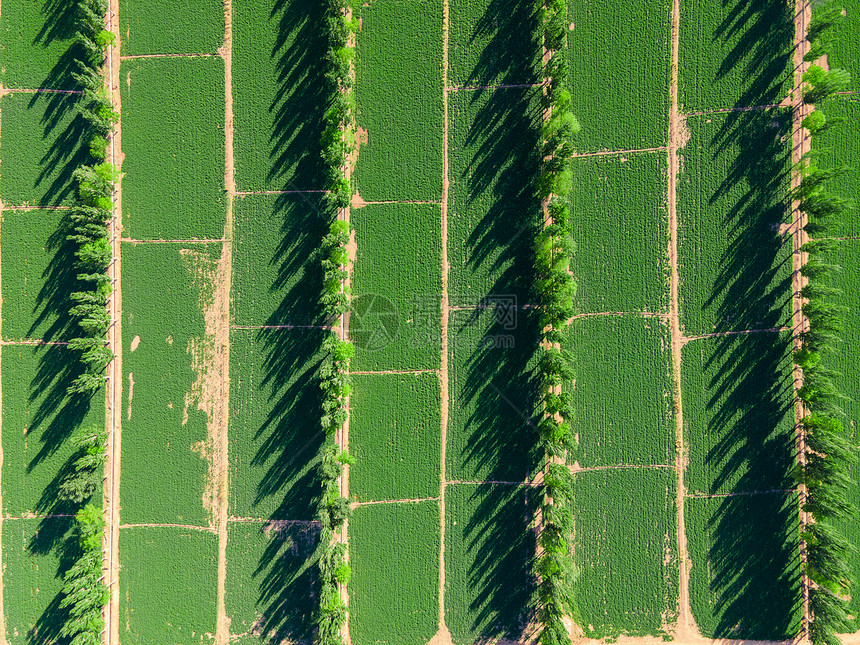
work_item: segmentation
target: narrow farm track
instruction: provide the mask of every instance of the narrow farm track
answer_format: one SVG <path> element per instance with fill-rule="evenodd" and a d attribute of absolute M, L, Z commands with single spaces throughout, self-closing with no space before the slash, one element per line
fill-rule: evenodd
<path fill-rule="evenodd" d="M 107 527 L 105 543 L 106 582 L 112 593 L 106 609 L 106 623 L 105 638 L 107 645 L 117 645 L 119 641 L 119 610 L 120 594 L 118 578 L 119 572 L 118 546 L 120 527 L 120 499 L 123 373 L 122 369 L 122 296 L 121 273 L 122 193 L 121 180 L 113 195 L 113 216 L 110 227 L 113 260 L 108 270 L 114 290 L 108 302 L 111 324 L 108 330 L 108 343 L 114 357 L 109 367 L 106 391 L 106 420 L 108 424 L 108 446 L 105 463 L 106 475 L 103 502 L 107 516 Z M 107 80 L 115 110 L 121 113 L 120 72 L 119 0 L 110 0 L 108 15 L 108 30 L 114 34 L 115 44 L 108 48 L 108 76 Z M 123 159 L 121 143 L 121 122 L 117 122 L 110 139 L 110 161 L 120 171 Z"/>
<path fill-rule="evenodd" d="M 2 535 L 3 523 L 2 484 L 3 460 L 2 437 L 2 350 L 0 350 L 0 645 L 7 645 L 4 603 L 5 588 L 3 582 L 3 573 L 5 566 L 3 559 Z M 2 289 L 0 289 L 0 338 L 2 338 Z M 2 236 L 2 224 L 4 205 L 0 199 L 0 236 Z M 2 284 L 2 272 L 0 272 L 0 284 Z M 2 121 L 2 111 L 0 111 L 0 121 Z M 0 259 L 2 259 L 2 251 L 0 251 Z M 2 93 L 0 93 L 0 100 L 2 100 Z"/>
<path fill-rule="evenodd" d="M 668 150 L 667 146 L 658 146 L 658 147 L 634 149 L 611 150 L 583 153 L 575 153 L 572 158 L 582 158 L 617 155 L 643 153 L 647 153 L 664 152 Z"/>
<path fill-rule="evenodd" d="M 693 336 L 684 336 L 681 340 L 682 345 L 685 345 L 693 341 L 712 338 L 755 334 L 762 333 L 776 333 L 788 331 L 792 330 L 787 327 L 774 327 L 776 328 L 756 329 L 734 331 L 718 332 L 708 334 Z"/>

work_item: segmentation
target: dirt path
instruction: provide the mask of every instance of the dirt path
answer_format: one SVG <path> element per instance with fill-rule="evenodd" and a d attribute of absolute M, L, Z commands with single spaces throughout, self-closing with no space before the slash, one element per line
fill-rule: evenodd
<path fill-rule="evenodd" d="M 109 311 L 111 322 L 108 332 L 108 344 L 115 356 L 109 367 L 106 388 L 106 420 L 108 424 L 108 447 L 106 455 L 103 503 L 107 517 L 107 526 L 105 538 L 105 551 L 106 581 L 111 590 L 111 596 L 106 609 L 106 621 L 105 640 L 108 645 L 117 645 L 119 641 L 119 564 L 118 541 L 120 528 L 120 496 L 123 376 L 122 355 L 122 298 L 121 265 L 122 201 L 122 179 L 113 194 L 114 202 L 113 217 L 110 225 L 113 260 L 109 268 L 113 291 L 109 301 Z M 115 44 L 107 49 L 107 80 L 115 110 L 121 114 L 120 75 L 120 38 L 118 12 L 119 0 L 110 0 L 108 15 L 108 30 L 114 34 Z M 110 159 L 120 172 L 124 157 L 121 145 L 121 120 L 117 124 L 110 138 Z"/>
<path fill-rule="evenodd" d="M 660 146 L 656 147 L 636 149 L 610 150 L 582 153 L 575 153 L 571 156 L 574 158 L 585 158 L 597 156 L 603 156 L 624 154 L 664 152 L 668 150 L 667 146 Z"/>
<path fill-rule="evenodd" d="M 0 645 L 9 645 L 6 636 L 5 614 L 3 596 L 4 598 L 3 571 L 5 567 L 2 556 L 2 525 L 3 521 L 2 504 L 2 469 L 3 461 L 2 438 L 2 414 L 0 414 Z M 2 292 L 0 292 L 0 338 L 2 338 Z M 0 200 L 0 229 L 2 229 L 2 215 L 4 208 L 4 204 Z M 0 411 L 2 411 L 2 380 L 0 377 Z M 0 351 L 0 367 L 2 367 L 2 351 Z M 2 284 L 2 278 L 0 275 L 0 284 Z"/>
<path fill-rule="evenodd" d="M 685 345 L 693 341 L 711 338 L 754 334 L 763 333 L 776 333 L 780 332 L 791 331 L 791 328 L 787 327 L 777 327 L 775 328 L 768 328 L 744 330 L 735 331 L 719 332 L 694 336 L 683 336 L 681 340 L 682 345 Z"/>
<path fill-rule="evenodd" d="M 447 430 L 449 418 L 449 402 L 448 333 L 450 312 L 448 289 L 449 264 L 448 255 L 448 207 L 449 191 L 448 134 L 449 129 L 448 64 L 450 10 L 448 0 L 443 0 L 442 41 L 442 57 L 441 70 L 443 119 L 442 138 L 442 194 L 440 207 L 441 245 L 441 348 L 439 378 L 441 399 L 440 452 L 440 493 L 439 498 L 440 520 L 440 531 L 438 613 L 438 631 L 427 645 L 452 645 L 453 642 L 445 618 L 445 596 L 446 574 L 445 567 L 446 503 L 445 496 L 447 483 L 446 478 Z"/>
<path fill-rule="evenodd" d="M 811 149 L 811 137 L 805 135 L 800 123 L 811 110 L 803 103 L 801 87 L 803 74 L 810 65 L 802 60 L 809 49 L 809 44 L 805 39 L 808 24 L 811 19 L 811 9 L 808 0 L 795 0 L 795 28 L 793 61 L 795 66 L 792 96 L 793 117 L 792 140 L 792 163 L 796 166 L 800 161 L 801 157 Z M 803 301 L 799 294 L 800 290 L 807 281 L 800 273 L 800 269 L 807 260 L 807 254 L 801 253 L 799 249 L 809 239 L 803 228 L 806 224 L 805 215 L 799 210 L 799 201 L 795 200 L 792 203 L 792 221 L 791 228 L 793 247 L 792 261 L 793 277 L 792 320 L 794 329 L 801 332 L 807 329 L 808 323 L 802 312 Z M 798 458 L 802 463 L 805 450 L 805 438 L 800 421 L 807 413 L 803 404 L 798 398 L 795 402 L 796 446 Z M 803 572 L 801 581 L 803 612 L 801 637 L 805 638 L 808 633 L 809 621 L 809 588 L 807 576 Z M 799 366 L 794 365 L 794 385 L 797 390 L 803 385 L 803 374 Z M 792 172 L 791 188 L 795 189 L 799 186 L 801 178 L 799 173 Z M 792 343 L 795 351 L 802 346 L 797 332 Z M 803 500 L 805 493 L 805 486 L 798 484 L 799 499 Z M 799 515 L 801 523 L 805 523 L 808 519 L 800 508 Z"/>
<path fill-rule="evenodd" d="M 218 545 L 217 596 L 217 615 L 215 645 L 230 645 L 230 620 L 226 608 L 227 553 L 229 503 L 228 487 L 229 467 L 228 455 L 230 332 L 230 302 L 232 266 L 233 210 L 235 198 L 234 134 L 233 123 L 232 70 L 232 0 L 224 0 L 224 41 L 218 53 L 224 61 L 225 73 L 225 168 L 224 183 L 227 194 L 227 204 L 221 257 L 218 264 L 211 314 L 215 338 L 214 365 L 206 371 L 211 371 L 211 381 L 213 404 L 208 423 L 210 440 L 214 445 L 211 468 L 215 495 L 213 499 L 213 518 L 217 523 Z M 210 327 L 210 315 L 207 311 L 206 327 Z"/>
<path fill-rule="evenodd" d="M 677 186 L 679 167 L 678 149 L 684 145 L 684 123 L 679 111 L 678 95 L 679 42 L 680 20 L 680 0 L 672 0 L 670 104 L 668 142 L 668 195 L 670 286 L 670 324 L 672 363 L 671 370 L 672 374 L 676 441 L 676 457 L 675 466 L 677 474 L 676 501 L 676 528 L 679 565 L 679 602 L 677 623 L 674 636 L 675 640 L 688 640 L 699 637 L 690 606 L 689 587 L 690 563 L 687 545 L 684 510 L 685 501 L 684 471 L 686 463 L 686 455 L 683 432 L 683 411 L 681 389 L 681 366 L 683 338 L 680 326 L 678 246 Z"/>
<path fill-rule="evenodd" d="M 150 54 L 132 55 L 120 56 L 121 60 L 143 59 L 152 58 L 206 58 L 215 57 L 219 54 L 201 53 L 184 54 L 174 53 L 169 54 Z"/>

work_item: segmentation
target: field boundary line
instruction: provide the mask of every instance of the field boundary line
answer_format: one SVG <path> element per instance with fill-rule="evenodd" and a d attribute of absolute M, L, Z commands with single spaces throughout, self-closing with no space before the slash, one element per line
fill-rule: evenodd
<path fill-rule="evenodd" d="M 106 581 L 111 593 L 106 608 L 104 639 L 108 645 L 119 645 L 119 604 L 120 600 L 119 573 L 120 568 L 118 547 L 120 519 L 121 453 L 122 425 L 122 315 L 121 254 L 122 210 L 122 174 L 120 180 L 115 186 L 112 197 L 113 211 L 110 226 L 112 261 L 107 271 L 114 289 L 107 302 L 111 322 L 106 339 L 114 357 L 110 364 L 105 392 L 106 421 L 110 424 L 108 430 L 108 448 L 105 461 L 106 481 L 103 492 L 103 504 L 107 513 L 106 550 Z M 121 37 L 119 30 L 119 0 L 110 0 L 107 15 L 107 28 L 114 37 L 114 43 L 107 48 L 107 66 L 108 74 L 106 80 L 114 110 L 121 114 L 120 65 L 113 62 L 119 57 Z M 124 157 L 121 144 L 121 116 L 110 136 L 110 161 L 119 173 Z"/>
<path fill-rule="evenodd" d="M 60 518 L 70 518 L 76 516 L 73 514 L 45 514 L 47 515 L 30 513 L 28 514 L 24 514 L 20 516 L 7 516 L 1 517 L 2 521 L 13 520 L 11 521 L 20 520 L 26 520 L 39 519 L 37 520 Z"/>
<path fill-rule="evenodd" d="M 635 316 L 647 318 L 658 318 L 667 321 L 671 318 L 671 313 L 649 312 L 643 311 L 641 312 L 601 312 L 577 314 L 568 319 L 567 324 L 571 324 L 574 320 L 596 317 L 623 316 Z"/>
<path fill-rule="evenodd" d="M 782 104 L 766 104 L 762 105 L 741 107 L 725 108 L 718 108 L 711 110 L 707 110 L 685 114 L 683 118 L 705 116 L 715 114 L 723 114 L 735 112 L 762 111 L 787 106 Z"/>
<path fill-rule="evenodd" d="M 13 205 L 3 204 L 3 211 L 24 211 L 22 212 L 37 210 L 71 210 L 71 206 L 53 205 L 40 206 L 36 205 Z"/>
<path fill-rule="evenodd" d="M 353 509 L 366 506 L 392 504 L 411 504 L 432 501 L 440 501 L 440 497 L 429 497 L 427 498 L 414 498 L 390 500 L 382 500 L 359 502 L 352 502 L 349 507 Z"/>
<path fill-rule="evenodd" d="M 767 494 L 786 493 L 798 492 L 796 488 L 791 488 L 789 489 L 776 489 L 749 491 L 742 491 L 723 493 L 689 493 L 685 495 L 685 499 L 706 499 L 732 497 L 751 496 Z"/>
<path fill-rule="evenodd" d="M 572 159 L 602 156 L 607 156 L 628 154 L 647 153 L 664 152 L 668 150 L 668 146 L 658 146 L 658 147 L 634 149 L 628 149 L 605 151 L 586 152 L 580 153 L 575 153 L 572 155 Z"/>
<path fill-rule="evenodd" d="M 255 517 L 228 516 L 228 522 L 233 523 L 255 523 L 276 525 L 281 524 L 298 524 L 320 526 L 321 524 L 320 520 L 297 520 L 279 519 L 277 520 Z"/>
<path fill-rule="evenodd" d="M 673 464 L 624 464 L 584 467 L 583 467 L 576 462 L 573 464 L 568 464 L 567 466 L 571 474 L 575 474 L 611 470 L 646 469 L 662 469 L 673 470 L 677 467 Z"/>
<path fill-rule="evenodd" d="M 685 345 L 693 341 L 711 338 L 756 334 L 757 333 L 776 333 L 780 332 L 791 331 L 791 328 L 783 326 L 781 327 L 754 329 L 721 332 L 692 336 L 683 336 L 681 339 L 682 344 Z"/>
<path fill-rule="evenodd" d="M 542 87 L 544 83 L 525 83 L 523 84 L 508 84 L 486 85 L 474 85 L 452 86 L 448 86 L 444 89 L 449 92 L 476 90 L 516 89 L 525 89 Z"/>
<path fill-rule="evenodd" d="M 446 485 L 499 485 L 525 487 L 534 487 L 542 485 L 542 481 L 517 481 L 495 480 L 451 480 L 446 482 Z"/>
<path fill-rule="evenodd" d="M 299 325 L 285 324 L 283 325 L 261 325 L 257 326 L 243 325 L 230 325 L 231 330 L 249 331 L 247 330 L 254 331 L 268 329 L 266 330 L 284 329 L 288 330 L 293 329 L 306 329 L 329 330 L 333 328 L 329 325 Z"/>
<path fill-rule="evenodd" d="M 210 526 L 205 526 L 167 523 L 130 523 L 126 524 L 120 524 L 118 528 L 121 529 L 148 528 L 171 528 L 188 529 L 217 534 L 217 529 Z"/>
<path fill-rule="evenodd" d="M 167 54 L 150 54 L 128 55 L 119 56 L 121 61 L 127 60 L 142 59 L 171 58 L 211 58 L 218 57 L 220 54 L 204 53 L 171 53 Z"/>
<path fill-rule="evenodd" d="M 120 238 L 120 242 L 134 244 L 165 244 L 169 243 L 192 244 L 197 244 L 201 243 L 205 244 L 214 243 L 223 243 L 231 241 L 226 238 L 205 238 L 183 239 L 163 239 L 141 240 L 130 238 Z"/>
<path fill-rule="evenodd" d="M 7 88 L 0 86 L 0 96 L 8 94 L 37 94 L 41 93 L 62 94 L 75 94 L 80 95 L 84 92 L 80 90 L 52 89 L 50 88 Z"/>
<path fill-rule="evenodd" d="M 0 340 L 0 346 L 45 346 L 68 345 L 69 341 L 47 341 L 40 339 L 38 339 L 4 340 Z"/>
<path fill-rule="evenodd" d="M 4 517 L 2 511 L 3 507 L 2 502 L 2 486 L 3 464 L 4 453 L 2 447 L 2 377 L 0 377 L 0 645 L 8 645 L 6 634 L 6 627 L 4 601 L 5 590 L 3 576 L 5 565 L 3 557 L 2 533 Z M 0 338 L 2 338 L 2 289 L 0 289 Z M 5 207 L 4 203 L 0 199 L 0 232 L 2 229 L 3 214 Z M 2 373 L 2 347 L 0 347 L 0 376 Z M 2 284 L 2 275 L 0 275 L 0 284 Z M 0 260 L 2 260 L 2 252 L 0 252 Z M 0 92 L 0 98 L 2 98 L 2 92 Z"/>
<path fill-rule="evenodd" d="M 297 194 L 325 194 L 329 192 L 328 190 L 320 189 L 313 189 L 301 190 L 297 189 L 295 190 L 275 190 L 253 191 L 235 191 L 234 195 L 243 197 L 246 196 L 282 195 Z"/>
<path fill-rule="evenodd" d="M 370 205 L 392 205 L 396 204 L 403 205 L 441 205 L 441 201 L 431 200 L 388 200 L 366 201 L 362 199 L 360 202 L 356 201 L 352 206 L 356 208 L 361 208 Z"/>
<path fill-rule="evenodd" d="M 367 371 L 352 371 L 351 375 L 408 375 L 431 374 L 438 374 L 440 370 L 437 368 L 432 369 L 401 370 L 389 370 Z"/>

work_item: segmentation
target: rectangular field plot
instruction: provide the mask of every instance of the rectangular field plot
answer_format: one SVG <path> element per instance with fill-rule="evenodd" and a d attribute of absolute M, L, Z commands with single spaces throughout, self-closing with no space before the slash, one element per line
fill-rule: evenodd
<path fill-rule="evenodd" d="M 62 542 L 71 535 L 72 518 L 36 519 L 5 519 L 2 524 L 2 550 L 6 639 L 9 645 L 26 645 L 61 642 L 60 630 L 66 622 L 67 610 L 58 606 L 62 598 L 62 575 L 74 561 L 60 556 Z"/>
<path fill-rule="evenodd" d="M 324 181 L 320 142 L 327 83 L 323 76 L 327 68 L 325 54 L 328 44 L 324 13 L 325 3 L 318 0 L 289 0 L 275 3 L 270 0 L 242 0 L 233 3 L 233 83 L 236 180 L 239 191 L 323 189 Z"/>
<path fill-rule="evenodd" d="M 455 645 L 471 645 L 475 643 L 510 641 L 519 642 L 528 628 L 530 607 L 534 593 L 533 562 L 536 546 L 532 524 L 538 497 L 531 488 L 501 485 L 478 485 L 465 484 L 448 486 L 446 508 L 446 588 L 445 603 L 446 621 Z"/>
<path fill-rule="evenodd" d="M 793 5 L 756 0 L 741 7 L 717 0 L 681 3 L 679 55 L 679 101 L 682 111 L 689 113 L 724 108 L 747 107 L 777 104 L 788 95 L 791 87 L 793 66 L 791 58 L 794 38 Z"/>
<path fill-rule="evenodd" d="M 230 619 L 231 644 L 246 645 L 263 643 L 311 641 L 315 625 L 317 582 L 316 549 L 319 543 L 319 529 L 307 523 L 280 523 L 236 522 L 228 524 L 226 594 L 225 598 L 227 615 Z"/>
<path fill-rule="evenodd" d="M 575 542 L 576 564 L 580 572 L 574 586 L 581 625 L 589 638 L 615 638 L 619 636 L 666 636 L 675 618 L 678 599 L 678 565 L 676 523 L 676 475 L 673 470 L 644 468 L 582 472 L 575 477 L 573 505 L 575 522 Z"/>
<path fill-rule="evenodd" d="M 795 459 L 795 444 L 792 364 L 789 333 L 756 333 L 696 340 L 684 346 L 682 357 L 682 382 L 685 442 L 689 450 L 688 466 L 685 475 L 687 491 L 697 494 L 716 494 L 789 489 L 795 485 L 789 474 Z"/>
<path fill-rule="evenodd" d="M 570 462 L 576 461 L 581 467 L 625 465 L 648 465 L 669 464 L 674 457 L 675 435 L 672 407 L 672 386 L 670 376 L 670 337 L 668 325 L 660 319 L 634 316 L 602 316 L 573 320 L 563 346 L 573 357 L 575 383 L 565 388 L 573 395 L 572 406 L 577 413 L 571 426 L 578 439 L 578 449 L 567 457 Z"/>
<path fill-rule="evenodd" d="M 828 119 L 844 118 L 845 121 L 829 130 L 814 141 L 813 148 L 822 153 L 818 163 L 821 168 L 835 168 L 847 166 L 851 169 L 844 174 L 826 183 L 827 190 L 843 197 L 852 199 L 856 205 L 860 200 L 860 143 L 860 96 L 838 97 L 828 101 L 822 108 Z M 839 219 L 843 220 L 836 233 L 838 236 L 853 237 L 860 236 L 860 219 L 855 206 Z M 860 14 L 860 5 L 856 9 Z"/>
<path fill-rule="evenodd" d="M 357 501 L 373 501 L 438 497 L 440 468 L 440 395 L 438 373 L 390 374 L 358 375 L 353 377 L 353 391 L 350 401 L 351 415 L 349 433 L 350 452 L 357 460 L 356 466 L 351 468 L 349 480 L 350 496 Z"/>
<path fill-rule="evenodd" d="M 282 520 L 314 520 L 321 491 L 317 468 L 324 435 L 320 421 L 322 400 L 318 370 L 323 357 L 322 344 L 327 332 L 313 329 L 277 330 L 260 331 L 236 330 L 231 338 L 231 387 L 229 445 L 230 481 L 230 512 L 232 516 Z"/>
<path fill-rule="evenodd" d="M 780 235 L 782 223 L 787 219 L 790 170 L 790 111 L 776 110 L 737 112 L 726 115 L 690 118 L 686 121 L 692 137 L 680 153 L 683 158 L 678 187 L 680 301 L 682 331 L 689 336 L 728 331 L 775 328 L 790 324 L 791 284 L 791 238 Z"/>
<path fill-rule="evenodd" d="M 349 336 L 356 346 L 356 356 L 351 365 L 353 371 L 397 369 L 431 369 L 439 367 L 441 343 L 441 218 L 439 206 L 422 204 L 379 204 L 352 210 L 351 220 L 354 227 L 357 250 L 351 286 L 353 295 L 349 325 Z"/>
<path fill-rule="evenodd" d="M 13 346 L 2 347 L 3 420 L 2 435 L 3 463 L 2 490 L 3 513 L 13 516 L 35 513 L 41 515 L 71 514 L 77 511 L 77 506 L 59 499 L 58 490 L 65 477 L 73 472 L 75 450 L 68 438 L 78 424 L 100 426 L 104 424 L 104 392 L 100 389 L 90 400 L 85 397 L 68 398 L 66 390 L 83 369 L 71 351 L 62 345 L 40 346 L 25 345 Z"/>
<path fill-rule="evenodd" d="M 573 160 L 574 188 L 571 200 L 571 220 L 576 251 L 571 266 L 578 285 L 575 301 L 578 310 L 585 313 L 646 311 L 666 312 L 669 304 L 668 217 L 665 194 L 667 178 L 666 156 L 662 153 L 632 155 L 628 157 L 601 157 Z"/>
<path fill-rule="evenodd" d="M 455 311 L 450 315 L 449 344 L 450 397 L 446 471 L 448 480 L 483 481 L 526 481 L 535 471 L 543 456 L 537 445 L 536 387 L 532 381 L 532 370 L 536 368 L 538 342 L 536 318 L 530 310 L 518 310 L 513 320 L 492 309 L 480 309 L 473 311 Z"/>
<path fill-rule="evenodd" d="M 588 0 L 569 4 L 570 31 L 568 35 L 569 49 L 570 83 L 573 88 L 573 110 L 583 127 L 574 143 L 580 151 L 614 150 L 648 148 L 667 145 L 668 131 L 670 36 L 671 4 L 668 0 L 636 0 L 622 4 Z"/>
<path fill-rule="evenodd" d="M 76 89 L 76 83 L 69 73 L 76 70 L 73 60 L 82 54 L 74 42 L 75 29 L 76 5 L 69 3 L 47 3 L 18 0 L 6 3 L 0 15 L 0 58 L 3 62 L 0 72 L 0 83 L 5 88 L 25 88 Z"/>
<path fill-rule="evenodd" d="M 158 523 L 204 524 L 209 519 L 204 500 L 208 469 L 206 455 L 210 453 L 207 435 L 207 401 L 211 401 L 212 393 L 204 390 L 213 386 L 205 380 L 205 362 L 211 362 L 215 349 L 214 331 L 206 328 L 203 309 L 211 305 L 214 292 L 213 280 L 222 249 L 220 244 L 198 245 L 190 248 L 177 244 L 125 244 L 123 248 L 123 386 L 122 499 L 123 521 L 129 523 Z"/>
<path fill-rule="evenodd" d="M 369 4 L 360 8 L 361 27 L 357 35 L 355 91 L 358 111 L 357 123 L 364 131 L 355 174 L 355 188 L 364 200 L 440 200 L 442 188 L 442 149 L 443 127 L 441 64 L 442 44 L 442 1 L 432 0 L 426 2 L 386 3 Z"/>
<path fill-rule="evenodd" d="M 225 141 L 224 128 L 224 66 L 222 58 L 176 58 L 136 59 L 124 61 L 121 70 L 123 153 L 123 218 L 126 237 L 137 239 L 157 239 L 222 238 L 225 217 L 224 178 Z"/>
<path fill-rule="evenodd" d="M 3 147 L 2 162 L 5 169 L 0 178 L 0 197 L 6 206 L 62 204 L 74 195 L 73 171 L 81 164 L 90 162 L 89 150 L 80 145 L 84 138 L 86 123 L 76 110 L 77 96 L 66 94 L 32 94 L 16 93 L 2 97 L 2 125 L 0 131 Z"/>
<path fill-rule="evenodd" d="M 688 550 L 692 563 L 690 571 L 690 602 L 697 627 L 705 638 L 725 639 L 786 641 L 799 634 L 802 609 L 800 579 L 800 564 L 797 495 L 793 492 L 692 499 L 686 501 L 685 520 Z"/>
<path fill-rule="evenodd" d="M 119 575 L 120 599 L 120 638 L 124 644 L 148 645 L 155 643 L 170 643 L 176 645 L 198 645 L 209 640 L 216 631 L 216 615 L 218 539 L 215 534 L 206 530 L 195 530 L 176 527 L 137 527 L 121 529 L 118 548 L 121 566 Z"/>
<path fill-rule="evenodd" d="M 234 206 L 233 274 L 231 306 L 233 323 L 240 326 L 307 325 L 324 325 L 320 301 L 322 286 L 322 269 L 317 252 L 324 236 L 328 232 L 327 219 L 320 213 L 321 201 L 317 196 L 273 195 L 252 195 L 238 198 Z"/>
<path fill-rule="evenodd" d="M 448 236 L 450 269 L 449 290 L 452 305 L 469 304 L 487 295 L 514 295 L 522 303 L 528 302 L 534 282 L 533 276 L 534 256 L 532 245 L 541 216 L 540 204 L 536 197 L 535 188 L 539 164 L 538 143 L 540 111 L 535 89 L 508 89 L 487 92 L 461 91 L 450 95 L 449 151 L 451 188 L 448 215 Z"/>
<path fill-rule="evenodd" d="M 376 505 L 356 508 L 349 523 L 350 564 L 353 572 L 349 585 L 350 636 L 355 645 L 386 643 L 393 645 L 411 645 L 428 642 L 437 631 L 438 609 L 440 530 L 438 502 Z"/>
<path fill-rule="evenodd" d="M 514 0 L 504 0 L 493 2 L 486 0 L 450 0 L 449 53 L 448 83 L 452 86 L 475 86 L 523 84 L 534 84 L 540 81 L 534 71 L 541 45 L 534 36 L 538 31 L 538 17 L 532 5 Z"/>
<path fill-rule="evenodd" d="M 81 332 L 68 313 L 71 306 L 70 294 L 78 288 L 77 271 L 74 267 L 76 243 L 65 240 L 70 227 L 64 210 L 31 210 L 27 211 L 4 211 L 2 225 L 2 280 L 3 314 L 2 327 L 4 340 L 38 339 L 48 341 L 65 340 Z"/>
<path fill-rule="evenodd" d="M 841 5 L 844 12 L 844 18 L 835 26 L 827 37 L 828 46 L 831 52 L 828 56 L 829 67 L 838 67 L 848 70 L 851 74 L 853 80 L 851 90 L 857 90 L 860 77 L 860 53 L 856 45 L 860 40 L 860 0 L 842 0 Z"/>
<path fill-rule="evenodd" d="M 178 54 L 214 54 L 224 40 L 224 4 L 218 0 L 196 0 L 192 2 L 168 2 L 164 0 L 119 0 L 120 29 L 123 55 Z"/>

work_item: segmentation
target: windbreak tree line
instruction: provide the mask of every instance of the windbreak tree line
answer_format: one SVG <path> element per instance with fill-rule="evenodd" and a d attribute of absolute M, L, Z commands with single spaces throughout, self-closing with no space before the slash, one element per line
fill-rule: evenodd
<path fill-rule="evenodd" d="M 836 303 L 841 291 L 828 285 L 827 281 L 840 267 L 827 261 L 839 242 L 834 239 L 844 215 L 850 205 L 849 201 L 828 191 L 827 184 L 845 172 L 847 168 L 824 168 L 819 165 L 820 152 L 813 151 L 803 156 L 796 171 L 802 177 L 792 196 L 808 219 L 804 229 L 810 239 L 799 249 L 809 255 L 800 272 L 808 281 L 800 290 L 803 314 L 809 324 L 800 332 L 800 348 L 794 355 L 795 362 L 803 371 L 803 384 L 796 392 L 808 414 L 801 421 L 802 451 L 795 475 L 805 490 L 801 505 L 805 516 L 801 529 L 804 574 L 808 582 L 809 612 L 808 634 L 813 645 L 839 645 L 838 633 L 850 631 L 846 599 L 851 592 L 852 584 L 848 557 L 851 546 L 834 523 L 857 511 L 847 500 L 849 486 L 854 485 L 849 476 L 849 467 L 856 458 L 844 432 L 838 401 L 842 398 L 833 382 L 837 374 L 822 360 L 840 340 L 843 308 Z M 850 84 L 850 74 L 844 70 L 833 67 L 826 71 L 814 62 L 828 53 L 827 33 L 843 16 L 842 6 L 836 1 L 813 4 L 813 16 L 807 32 L 810 49 L 804 59 L 812 63 L 801 79 L 806 83 L 803 102 L 816 107 L 801 123 L 815 141 L 819 135 L 839 123 L 840 119 L 827 119 L 820 105 Z"/>
<path fill-rule="evenodd" d="M 576 573 L 572 555 L 573 517 L 571 508 L 573 478 L 565 463 L 566 454 L 576 446 L 571 426 L 574 413 L 571 404 L 571 393 L 563 391 L 563 384 L 573 379 L 572 357 L 560 347 L 564 332 L 572 315 L 576 284 L 570 271 L 573 246 L 568 197 L 572 187 L 571 159 L 573 154 L 573 138 L 581 128 L 571 109 L 571 94 L 567 91 L 566 56 L 568 25 L 566 0 L 541 0 L 536 7 L 544 52 L 540 71 L 543 81 L 542 107 L 544 111 L 544 121 L 541 133 L 541 165 L 538 182 L 538 191 L 544 213 L 544 225 L 536 241 L 537 300 L 540 306 L 541 354 L 538 370 L 541 420 L 539 424 L 540 438 L 547 457 L 541 507 L 540 554 L 536 561 L 536 573 L 538 578 L 537 615 L 540 626 L 539 642 L 543 645 L 561 645 L 571 642 L 563 618 L 577 616 L 573 586 Z"/>
<path fill-rule="evenodd" d="M 327 55 L 328 69 L 326 76 L 330 90 L 323 128 L 321 152 L 326 170 L 326 211 L 331 221 L 320 250 L 323 273 L 323 292 L 321 300 L 329 324 L 334 325 L 349 308 L 348 277 L 350 226 L 343 216 L 350 203 L 352 191 L 347 168 L 350 155 L 354 148 L 355 97 L 353 91 L 354 78 L 353 63 L 355 50 L 352 44 L 359 23 L 348 0 L 328 0 L 326 23 L 329 40 Z M 325 355 L 319 372 L 323 398 L 322 428 L 326 436 L 320 468 L 323 492 L 318 514 L 321 525 L 320 589 L 316 639 L 320 645 L 345 645 L 343 631 L 347 618 L 347 609 L 341 594 L 351 576 L 346 544 L 336 538 L 336 532 L 341 529 L 349 514 L 349 500 L 341 494 L 340 485 L 344 465 L 353 463 L 353 458 L 339 447 L 337 436 L 348 419 L 347 400 L 351 390 L 349 368 L 355 347 L 332 329 L 323 344 Z"/>

